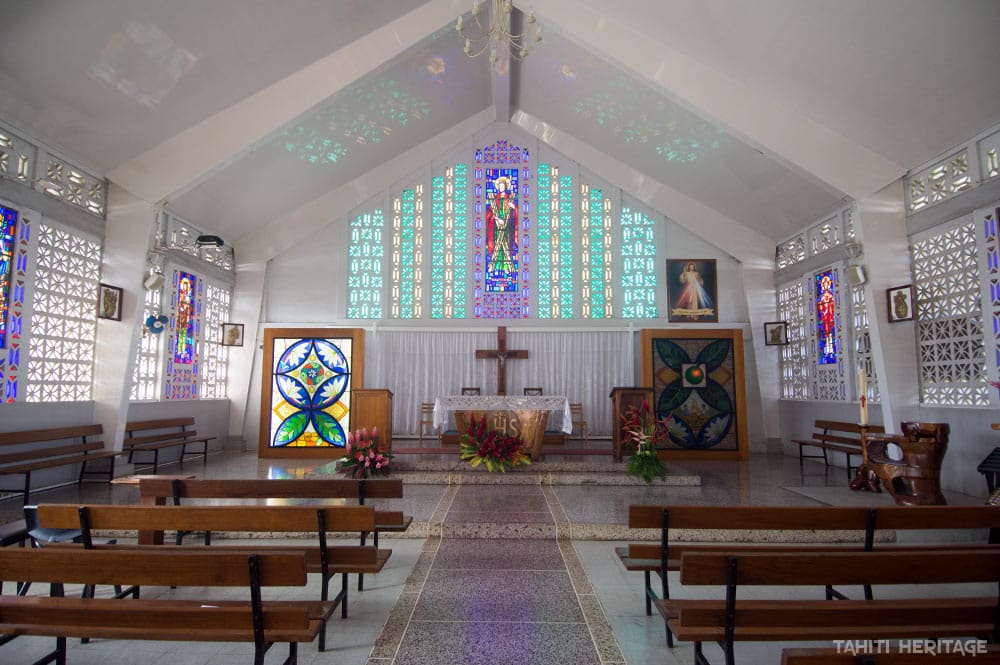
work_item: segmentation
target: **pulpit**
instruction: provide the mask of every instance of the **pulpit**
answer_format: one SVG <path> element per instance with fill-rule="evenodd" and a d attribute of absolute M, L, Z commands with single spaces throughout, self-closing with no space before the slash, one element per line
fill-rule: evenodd
<path fill-rule="evenodd" d="M 622 462 L 624 454 L 623 447 L 626 436 L 623 430 L 622 417 L 630 407 L 640 408 L 645 399 L 652 407 L 653 401 L 653 389 L 649 387 L 614 387 L 609 395 L 612 403 L 612 435 L 613 461 Z"/>
<path fill-rule="evenodd" d="M 391 452 L 392 440 L 392 405 L 393 393 L 387 389 L 357 389 L 352 391 L 351 414 L 352 412 L 351 429 L 357 429 L 366 428 L 370 431 L 377 427 L 379 449 L 385 452 Z"/>
<path fill-rule="evenodd" d="M 945 505 L 946 501 L 940 489 L 940 473 L 949 438 L 950 426 L 946 423 L 901 422 L 902 436 L 870 435 L 864 439 L 867 467 L 885 487 L 899 505 Z M 894 459 L 889 450 L 889 444 L 895 444 L 901 451 L 901 459 Z"/>

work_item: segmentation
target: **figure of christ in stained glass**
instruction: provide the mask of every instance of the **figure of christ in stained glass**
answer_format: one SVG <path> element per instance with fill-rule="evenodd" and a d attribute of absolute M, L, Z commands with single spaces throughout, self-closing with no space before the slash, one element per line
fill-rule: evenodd
<path fill-rule="evenodd" d="M 274 368 L 272 381 L 270 430 L 269 447 L 343 447 L 346 442 L 346 432 L 350 430 L 350 387 L 352 340 L 309 338 L 302 339 L 278 338 L 274 340 L 273 358 L 277 358 Z"/>
<path fill-rule="evenodd" d="M 192 364 L 194 358 L 195 338 L 195 298 L 196 276 L 183 272 L 178 272 L 176 316 L 175 330 L 176 340 L 174 352 L 174 362 L 180 364 Z"/>
<path fill-rule="evenodd" d="M 518 265 L 517 254 L 518 212 L 517 205 L 517 169 L 490 169 L 487 176 L 487 205 L 485 213 L 486 229 L 487 268 L 486 283 L 486 292 L 517 292 Z"/>
<path fill-rule="evenodd" d="M 0 206 L 0 348 L 7 348 L 7 329 L 6 325 L 10 303 L 10 285 L 13 260 L 17 214 L 14 210 Z"/>
<path fill-rule="evenodd" d="M 826 271 L 815 276 L 816 290 L 818 364 L 835 364 L 837 360 L 836 319 L 836 299 L 834 291 L 835 282 L 832 271 Z"/>

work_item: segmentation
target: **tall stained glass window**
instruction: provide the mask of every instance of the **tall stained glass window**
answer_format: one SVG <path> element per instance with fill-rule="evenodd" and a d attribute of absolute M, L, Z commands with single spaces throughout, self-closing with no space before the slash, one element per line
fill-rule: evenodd
<path fill-rule="evenodd" d="M 391 305 L 393 318 L 410 319 L 422 317 L 423 287 L 423 185 L 418 185 L 413 188 L 404 190 L 394 202 L 392 263 L 392 292 Z"/>
<path fill-rule="evenodd" d="M 621 246 L 622 262 L 623 307 L 622 316 L 626 318 L 653 318 L 657 317 L 656 296 L 656 248 L 654 238 L 654 218 L 641 211 L 623 205 L 621 212 L 622 240 Z"/>
<path fill-rule="evenodd" d="M 503 141 L 499 141 L 493 145 L 476 151 L 475 186 L 475 246 L 474 250 L 475 274 L 475 318 L 502 318 L 519 319 L 529 317 L 531 265 L 530 229 L 531 225 L 529 152 Z"/>
<path fill-rule="evenodd" d="M 177 272 L 178 278 L 176 292 L 174 362 L 178 364 L 192 364 L 194 360 L 194 354 L 196 339 L 196 294 L 197 279 L 194 275 L 184 272 Z"/>
<path fill-rule="evenodd" d="M 163 399 L 196 399 L 199 395 L 199 356 L 197 350 L 197 343 L 201 330 L 201 314 L 203 287 L 203 280 L 194 275 L 181 270 L 173 270 L 172 299 L 173 315 L 171 319 L 171 336 L 167 354 L 166 372 Z"/>
<path fill-rule="evenodd" d="M 379 319 L 383 316 L 382 294 L 383 278 L 383 259 L 384 253 L 383 238 L 384 216 L 382 210 L 377 209 L 358 215 L 351 220 L 350 229 L 351 233 L 349 249 L 348 295 L 347 317 L 352 319 L 363 318 Z"/>
<path fill-rule="evenodd" d="M 0 348 L 7 348 L 7 326 L 8 312 L 10 308 L 11 277 L 14 255 L 17 214 L 14 210 L 0 206 Z"/>
<path fill-rule="evenodd" d="M 815 290 L 817 355 L 819 364 L 836 364 L 838 360 L 838 338 L 836 324 L 837 320 L 836 301 L 836 273 L 832 270 L 828 270 L 814 276 Z"/>
<path fill-rule="evenodd" d="M 537 261 L 537 278 L 538 318 L 573 318 L 573 231 L 574 225 L 572 201 L 572 176 L 560 176 L 558 167 L 539 163 L 537 177 L 538 184 Z"/>
<path fill-rule="evenodd" d="M 581 192 L 582 270 L 582 313 L 584 318 L 609 318 L 613 316 L 613 301 L 611 243 L 611 200 L 603 195 L 602 190 L 583 184 Z"/>
<path fill-rule="evenodd" d="M 457 164 L 446 169 L 443 176 L 433 177 L 432 184 L 431 242 L 431 265 L 430 318 L 466 318 L 466 275 L 467 271 L 466 244 L 467 227 L 464 223 L 467 210 L 466 196 L 467 182 L 467 168 L 465 164 Z"/>

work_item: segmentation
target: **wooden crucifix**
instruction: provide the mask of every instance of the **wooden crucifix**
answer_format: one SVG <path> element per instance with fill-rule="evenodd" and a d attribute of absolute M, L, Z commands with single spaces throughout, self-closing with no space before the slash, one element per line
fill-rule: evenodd
<path fill-rule="evenodd" d="M 475 359 L 497 359 L 497 395 L 507 395 L 506 389 L 507 385 L 506 378 L 506 360 L 511 358 L 522 359 L 528 358 L 528 350 L 513 350 L 507 349 L 507 330 L 505 326 L 500 326 L 497 331 L 497 348 L 492 350 L 475 350 Z"/>

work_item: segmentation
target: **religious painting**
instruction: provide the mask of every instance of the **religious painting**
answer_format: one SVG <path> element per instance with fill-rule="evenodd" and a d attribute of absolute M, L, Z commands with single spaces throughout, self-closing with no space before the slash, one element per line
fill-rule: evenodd
<path fill-rule="evenodd" d="M 7 348 L 7 316 L 10 305 L 10 287 L 14 253 L 17 212 L 11 209 L 0 206 L 0 348 Z"/>
<path fill-rule="evenodd" d="M 839 344 L 837 326 L 838 319 L 836 290 L 837 284 L 837 276 L 834 270 L 827 270 L 814 276 L 815 291 L 816 335 L 818 364 L 836 364 L 838 360 Z"/>
<path fill-rule="evenodd" d="M 718 322 L 716 259 L 667 259 L 668 321 L 673 322 Z"/>
<path fill-rule="evenodd" d="M 244 324 L 236 323 L 222 323 L 221 346 L 243 346 L 244 328 Z"/>
<path fill-rule="evenodd" d="M 263 376 L 259 446 L 259 457 L 338 457 L 342 455 L 351 429 L 352 392 L 363 387 L 364 332 L 360 329 L 291 329 L 269 328 L 264 331 Z"/>
<path fill-rule="evenodd" d="M 764 322 L 764 335 L 765 345 L 788 345 L 788 325 L 786 321 Z"/>
<path fill-rule="evenodd" d="M 641 330 L 642 383 L 653 388 L 653 412 L 666 427 L 667 441 L 659 446 L 660 456 L 666 458 L 721 459 L 734 460 L 747 458 L 748 450 L 742 329 L 678 329 L 674 330 Z"/>
<path fill-rule="evenodd" d="M 97 305 L 98 309 L 98 318 L 121 321 L 122 313 L 122 298 L 123 290 L 120 288 L 101 283 L 99 286 L 98 301 Z"/>
<path fill-rule="evenodd" d="M 888 309 L 888 320 L 890 323 L 914 320 L 915 316 L 914 299 L 914 292 L 912 284 L 898 287 L 887 289 Z"/>

